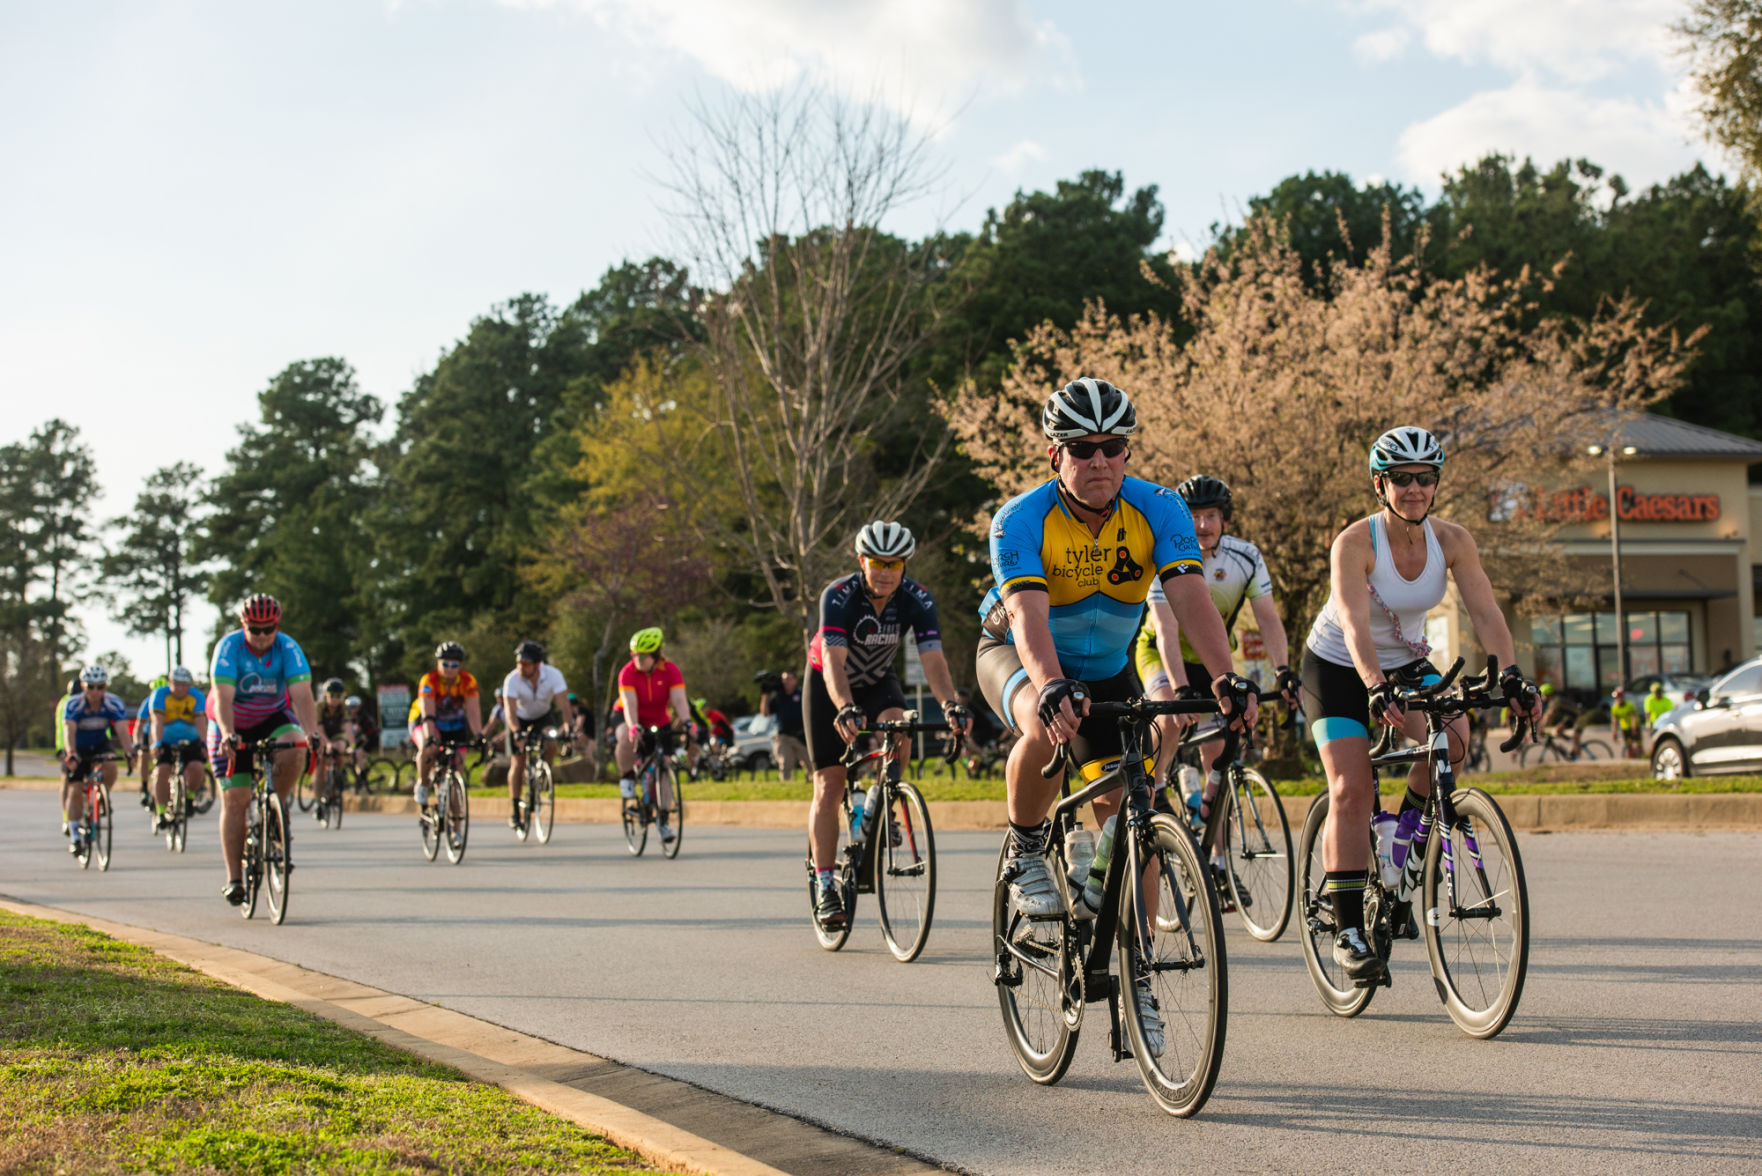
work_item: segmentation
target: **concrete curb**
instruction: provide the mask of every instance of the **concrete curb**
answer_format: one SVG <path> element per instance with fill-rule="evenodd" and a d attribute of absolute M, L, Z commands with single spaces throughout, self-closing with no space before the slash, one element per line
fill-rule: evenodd
<path fill-rule="evenodd" d="M 788 1176 L 788 1172 L 572 1083 L 586 1073 L 602 1079 L 611 1067 L 646 1084 L 676 1088 L 668 1100 L 718 1101 L 738 1108 L 739 1117 L 775 1120 L 798 1135 L 830 1137 L 833 1150 L 872 1152 L 875 1170 L 902 1174 L 938 1171 L 930 1166 L 674 1080 L 628 1069 L 598 1057 L 432 1005 L 244 951 L 0 897 L 0 908 L 48 921 L 82 924 L 121 940 L 140 945 L 263 998 L 289 1004 L 400 1049 L 503 1088 L 524 1101 L 569 1120 L 661 1167 L 717 1176 Z M 813 1164 L 814 1139 L 795 1140 L 805 1164 Z M 734 1128 L 758 1136 L 751 1122 Z"/>

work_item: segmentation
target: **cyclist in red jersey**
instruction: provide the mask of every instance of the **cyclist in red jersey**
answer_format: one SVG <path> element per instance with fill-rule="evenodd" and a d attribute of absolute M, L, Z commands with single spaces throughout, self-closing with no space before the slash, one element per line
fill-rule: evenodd
<path fill-rule="evenodd" d="M 662 655 L 664 635 L 661 629 L 652 627 L 637 631 L 630 640 L 631 658 L 619 674 L 619 698 L 625 719 L 615 735 L 615 753 L 620 771 L 620 793 L 627 798 L 636 795 L 635 765 L 639 754 L 647 748 L 646 731 L 652 727 L 670 727 L 686 733 L 689 754 L 691 715 L 680 668 Z M 672 797 L 664 793 L 656 799 L 663 814 L 659 827 L 663 842 L 670 842 L 676 835 L 663 815 L 672 807 Z"/>

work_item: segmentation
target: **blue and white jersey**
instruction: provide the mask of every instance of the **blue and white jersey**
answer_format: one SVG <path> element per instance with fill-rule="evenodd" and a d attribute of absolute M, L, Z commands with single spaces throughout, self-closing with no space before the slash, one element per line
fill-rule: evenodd
<path fill-rule="evenodd" d="M 122 699 L 107 691 L 99 704 L 89 704 L 85 691 L 81 692 L 67 699 L 62 716 L 75 724 L 75 747 L 79 750 L 101 749 L 109 743 L 112 723 L 127 723 L 128 709 Z"/>
<path fill-rule="evenodd" d="M 250 649 L 243 630 L 225 636 L 216 646 L 212 661 L 210 679 L 212 686 L 231 685 L 235 690 L 233 703 L 235 728 L 240 730 L 253 726 L 287 710 L 290 704 L 287 688 L 292 684 L 311 681 L 311 670 L 304 653 L 293 639 L 278 631 L 271 647 L 260 656 Z M 212 695 L 208 708 L 209 718 L 216 718 Z"/>

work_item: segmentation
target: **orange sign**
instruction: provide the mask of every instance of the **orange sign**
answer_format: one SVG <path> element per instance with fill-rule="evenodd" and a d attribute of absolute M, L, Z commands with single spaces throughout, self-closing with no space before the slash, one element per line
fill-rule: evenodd
<path fill-rule="evenodd" d="M 1707 522 L 1720 519 L 1720 497 L 1715 494 L 1657 494 L 1641 493 L 1631 486 L 1617 486 L 1616 494 L 1620 520 L 1624 522 Z M 1587 486 L 1574 489 L 1534 495 L 1526 507 L 1520 510 L 1519 517 L 1530 515 L 1551 521 L 1572 522 L 1595 522 L 1609 519 L 1609 500 L 1607 494 L 1595 492 Z"/>

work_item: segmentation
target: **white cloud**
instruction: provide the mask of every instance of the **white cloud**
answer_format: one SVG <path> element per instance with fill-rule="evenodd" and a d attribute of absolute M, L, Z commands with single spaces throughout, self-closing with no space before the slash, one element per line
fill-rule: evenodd
<path fill-rule="evenodd" d="M 1392 27 L 1361 35 L 1354 41 L 1353 50 L 1355 55 L 1361 62 L 1378 63 L 1395 59 L 1404 53 L 1412 36 L 1406 28 Z"/>
<path fill-rule="evenodd" d="M 1494 151 L 1531 157 L 1544 167 L 1564 158 L 1585 158 L 1620 173 L 1634 186 L 1660 181 L 1693 165 L 1697 156 L 1680 113 L 1680 101 L 1668 97 L 1650 103 L 1630 98 L 1597 98 L 1569 88 L 1547 87 L 1532 79 L 1522 79 L 1507 88 L 1479 93 L 1453 108 L 1404 129 L 1396 151 L 1399 167 L 1410 182 L 1434 185 L 1441 176 Z"/>
<path fill-rule="evenodd" d="M 1436 56 L 1470 65 L 1489 65 L 1518 73 L 1550 74 L 1577 84 L 1593 80 L 1636 61 L 1667 67 L 1673 50 L 1668 25 L 1684 13 L 1682 0 L 1363 0 L 1350 6 L 1361 12 L 1394 15 L 1419 35 L 1426 49 Z"/>
<path fill-rule="evenodd" d="M 1032 140 L 1022 140 L 1000 155 L 990 160 L 991 166 L 1000 170 L 1011 173 L 1017 172 L 1029 162 L 1041 160 L 1045 157 L 1045 152 L 1041 145 Z"/>
<path fill-rule="evenodd" d="M 1067 40 L 1050 22 L 1036 19 L 1025 0 L 866 0 L 840 3 L 827 0 L 526 0 L 498 0 L 507 6 L 528 9 L 567 5 L 584 11 L 641 47 L 659 46 L 690 58 L 715 77 L 745 91 L 772 89 L 805 76 L 865 95 L 878 90 L 888 104 L 919 121 L 942 121 L 971 95 L 1017 94 L 1038 78 L 1077 79 L 1074 58 Z"/>

